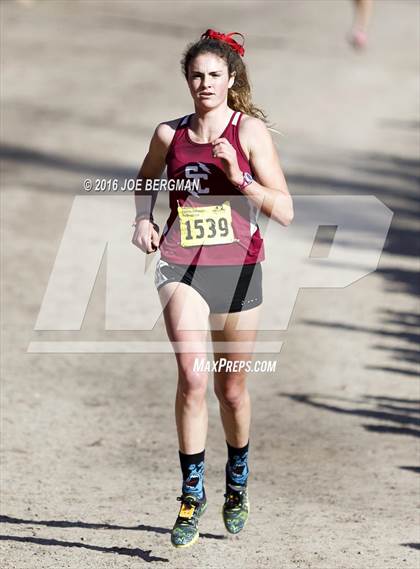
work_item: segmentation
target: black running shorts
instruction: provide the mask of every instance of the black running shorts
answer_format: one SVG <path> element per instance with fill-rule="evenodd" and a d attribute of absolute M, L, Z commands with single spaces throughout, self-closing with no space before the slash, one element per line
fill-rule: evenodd
<path fill-rule="evenodd" d="M 244 311 L 256 307 L 262 303 L 262 271 L 260 263 L 243 265 L 215 266 L 185 265 L 171 264 L 161 259 L 157 263 L 155 274 L 155 285 L 158 290 L 167 283 L 174 282 L 184 283 L 192 287 L 202 296 L 209 306 L 211 313 L 228 313 Z"/>

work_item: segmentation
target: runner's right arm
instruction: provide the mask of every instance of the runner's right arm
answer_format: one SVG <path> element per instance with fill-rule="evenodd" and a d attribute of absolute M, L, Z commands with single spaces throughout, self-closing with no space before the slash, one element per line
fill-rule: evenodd
<path fill-rule="evenodd" d="M 135 191 L 135 202 L 136 210 L 135 231 L 131 242 L 146 253 L 151 253 L 157 250 L 159 243 L 159 229 L 153 220 L 153 211 L 157 196 L 157 191 L 147 192 L 143 189 L 147 179 L 153 179 L 160 178 L 165 168 L 165 161 L 167 152 L 174 133 L 172 125 L 173 121 L 159 124 L 156 128 L 150 143 L 148 152 L 145 158 L 137 176 L 137 180 L 142 180 L 142 189 Z"/>

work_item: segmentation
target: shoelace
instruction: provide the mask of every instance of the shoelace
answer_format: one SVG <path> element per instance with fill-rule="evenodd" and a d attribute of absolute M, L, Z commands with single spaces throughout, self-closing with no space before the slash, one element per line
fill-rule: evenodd
<path fill-rule="evenodd" d="M 198 502 L 191 497 L 186 498 L 183 496 L 179 496 L 178 498 L 177 496 L 177 501 L 181 501 L 182 504 L 186 504 L 189 510 L 191 508 L 196 508 L 199 506 L 199 502 Z M 178 524 L 192 525 L 191 524 L 193 513 L 192 516 L 188 517 L 178 516 Z"/>
<path fill-rule="evenodd" d="M 242 493 L 240 492 L 234 492 L 236 493 L 230 492 L 232 493 L 228 493 L 224 494 L 224 497 L 227 498 L 226 505 L 229 509 L 239 508 L 241 503 Z"/>

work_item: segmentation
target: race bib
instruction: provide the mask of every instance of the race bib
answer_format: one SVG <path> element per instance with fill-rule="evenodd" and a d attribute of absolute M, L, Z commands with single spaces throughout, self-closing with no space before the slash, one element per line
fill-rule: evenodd
<path fill-rule="evenodd" d="M 235 241 L 232 225 L 232 215 L 230 202 L 226 200 L 223 204 L 219 205 L 196 207 L 184 207 L 178 206 L 178 213 L 180 225 L 181 241 L 181 247 L 188 247 L 206 245 L 218 245 L 231 243 Z"/>

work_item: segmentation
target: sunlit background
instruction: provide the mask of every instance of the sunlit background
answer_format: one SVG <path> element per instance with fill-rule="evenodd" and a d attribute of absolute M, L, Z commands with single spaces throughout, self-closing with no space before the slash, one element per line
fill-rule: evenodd
<path fill-rule="evenodd" d="M 177 370 L 173 354 L 29 354 L 30 342 L 46 340 L 145 340 L 145 333 L 109 331 L 104 328 L 106 261 L 102 263 L 81 331 L 36 331 L 34 327 L 75 196 L 83 195 L 84 178 L 126 178 L 136 176 L 157 123 L 193 112 L 192 101 L 179 64 L 184 48 L 208 28 L 243 33 L 254 102 L 267 113 L 291 195 L 375 196 L 395 213 L 376 272 L 343 289 L 300 289 L 287 331 L 262 333 L 260 339 L 284 341 L 281 353 L 267 356 L 278 360 L 276 375 L 254 374 L 248 382 L 253 402 L 252 462 L 254 517 L 245 536 L 224 541 L 220 512 L 224 459 L 224 440 L 215 399 L 209 387 L 208 477 L 211 506 L 190 567 L 278 567 L 328 569 L 416 567 L 417 541 L 415 503 L 418 492 L 418 377 L 419 139 L 419 2 L 376 0 L 366 32 L 367 45 L 357 48 L 349 41 L 354 23 L 354 4 L 349 0 L 194 2 L 86 0 L 13 0 L 1 2 L 2 45 L 1 104 L 3 267 L 3 454 L 2 515 L 5 551 L 3 567 L 18 569 L 40 567 L 131 567 L 131 562 L 170 561 L 172 567 L 187 566 L 167 545 L 177 506 L 174 496 L 180 484 L 173 405 Z M 167 214 L 167 196 L 160 196 L 156 210 L 161 221 Z M 269 279 L 264 286 L 277 290 L 281 301 L 281 280 Z M 165 334 L 161 318 L 152 334 Z M 274 260 L 287 273 L 287 258 Z M 319 236 L 318 247 L 329 240 L 327 232 Z"/>

